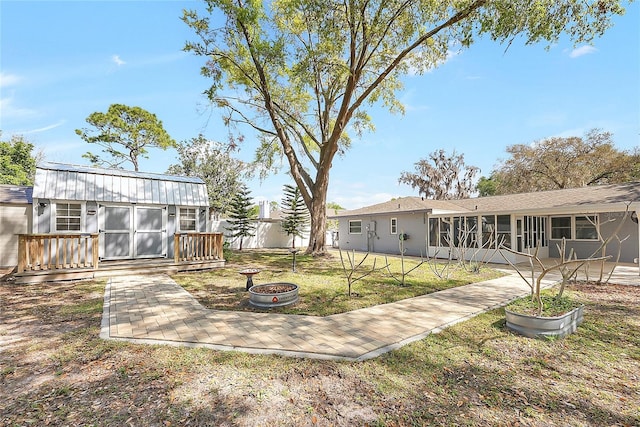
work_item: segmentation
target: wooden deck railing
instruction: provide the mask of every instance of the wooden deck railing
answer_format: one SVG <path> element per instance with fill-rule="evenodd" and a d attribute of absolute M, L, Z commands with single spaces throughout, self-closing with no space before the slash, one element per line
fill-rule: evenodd
<path fill-rule="evenodd" d="M 35 271 L 82 268 L 98 269 L 98 233 L 94 234 L 18 234 L 18 273 L 29 271 Z"/>
<path fill-rule="evenodd" d="M 196 261 L 219 260 L 223 259 L 223 233 L 176 233 L 174 236 L 174 258 L 176 263 L 186 261 Z"/>

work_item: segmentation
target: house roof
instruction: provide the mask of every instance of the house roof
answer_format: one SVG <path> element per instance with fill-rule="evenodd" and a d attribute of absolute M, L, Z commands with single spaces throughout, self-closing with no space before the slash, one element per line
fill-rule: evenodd
<path fill-rule="evenodd" d="M 332 218 L 398 213 L 427 212 L 435 215 L 440 214 L 463 214 L 471 212 L 484 213 L 541 213 L 566 212 L 579 210 L 584 211 L 602 211 L 608 209 L 622 210 L 629 204 L 630 209 L 640 209 L 640 181 L 621 184 L 616 184 L 537 192 L 454 200 L 427 200 L 417 197 L 406 197 L 358 209 L 340 212 Z"/>
<path fill-rule="evenodd" d="M 0 187 L 0 203 L 5 204 L 32 204 L 32 199 L 33 187 L 29 186 L 11 185 L 2 184 Z"/>
<path fill-rule="evenodd" d="M 155 204 L 165 204 L 183 206 L 208 206 L 209 202 L 205 182 L 199 178 L 137 172 L 114 169 L 106 169 L 45 162 L 37 165 L 33 197 L 41 199 L 73 200 L 126 203 Z"/>
<path fill-rule="evenodd" d="M 424 200 L 418 197 L 402 197 L 385 202 L 357 209 L 353 210 L 345 210 L 337 212 L 335 215 L 329 215 L 330 218 L 336 218 L 350 216 L 362 216 L 378 214 L 409 213 L 420 213 L 424 212 L 429 213 L 431 209 L 430 205 Z"/>

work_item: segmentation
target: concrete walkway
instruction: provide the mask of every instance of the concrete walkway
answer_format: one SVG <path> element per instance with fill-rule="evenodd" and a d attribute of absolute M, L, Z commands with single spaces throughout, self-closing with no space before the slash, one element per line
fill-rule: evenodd
<path fill-rule="evenodd" d="M 232 350 L 258 354 L 276 354 L 288 356 L 355 361 L 373 358 L 491 309 L 502 306 L 514 299 L 528 294 L 529 288 L 516 274 L 510 274 L 501 278 L 463 286 L 397 302 L 324 317 L 211 310 L 204 307 L 167 275 L 114 277 L 108 280 L 105 293 L 101 337 L 105 339 L 124 340 L 141 343 L 208 347 L 217 350 Z"/>

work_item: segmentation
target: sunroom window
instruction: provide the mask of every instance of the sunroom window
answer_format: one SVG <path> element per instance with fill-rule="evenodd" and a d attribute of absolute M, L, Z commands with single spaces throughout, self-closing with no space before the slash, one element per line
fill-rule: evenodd
<path fill-rule="evenodd" d="M 551 217 L 551 239 L 572 239 L 571 228 L 571 217 Z"/>
<path fill-rule="evenodd" d="M 511 249 L 511 219 L 510 215 L 496 215 L 497 237 L 497 244 Z"/>

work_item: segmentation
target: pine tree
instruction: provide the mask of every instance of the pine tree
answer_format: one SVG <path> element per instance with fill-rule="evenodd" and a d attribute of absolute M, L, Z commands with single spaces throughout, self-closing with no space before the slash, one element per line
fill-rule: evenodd
<path fill-rule="evenodd" d="M 285 183 L 284 188 L 284 192 L 285 196 L 282 200 L 282 208 L 284 215 L 282 222 L 282 228 L 287 234 L 293 236 L 292 248 L 295 248 L 295 240 L 296 236 L 302 237 L 302 233 L 306 228 L 309 223 L 309 214 L 300 192 L 299 188 Z"/>
<path fill-rule="evenodd" d="M 244 237 L 255 236 L 255 223 L 251 221 L 256 217 L 251 211 L 253 206 L 250 192 L 246 186 L 243 183 L 231 201 L 229 219 L 228 221 L 230 226 L 226 229 L 231 232 L 230 237 L 234 239 L 240 238 L 239 250 L 242 250 Z"/>

